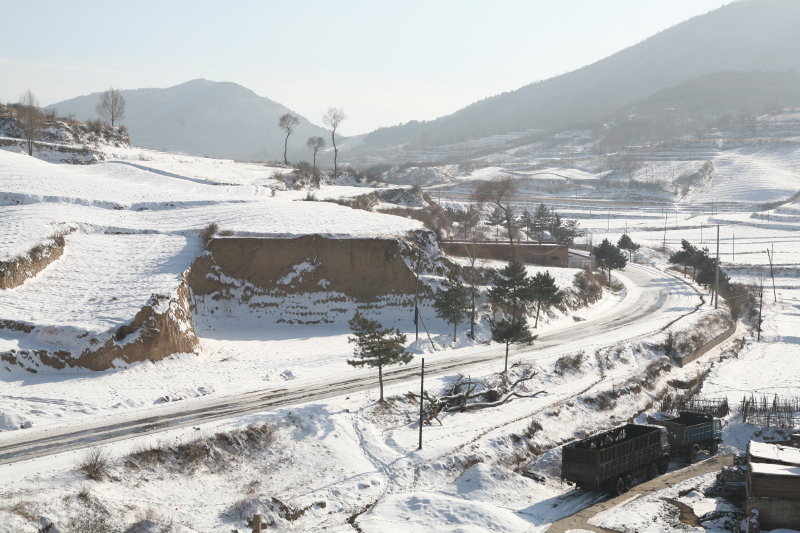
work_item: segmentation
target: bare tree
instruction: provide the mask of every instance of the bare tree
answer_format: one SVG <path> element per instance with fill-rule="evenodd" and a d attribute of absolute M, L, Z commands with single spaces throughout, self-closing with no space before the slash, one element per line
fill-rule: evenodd
<path fill-rule="evenodd" d="M 340 123 L 347 118 L 343 109 L 339 108 L 329 108 L 322 118 L 324 123 L 331 129 L 331 137 L 334 150 L 334 177 L 338 176 L 337 158 L 338 154 L 338 149 L 336 145 L 335 133 Z"/>
<path fill-rule="evenodd" d="M 321 137 L 313 136 L 308 138 L 306 145 L 312 150 L 313 154 L 313 171 L 317 188 L 319 189 L 320 187 L 319 173 L 318 173 L 316 165 L 316 158 L 317 154 L 325 145 L 325 140 Z"/>
<path fill-rule="evenodd" d="M 293 133 L 295 129 L 299 124 L 299 119 L 294 115 L 290 113 L 286 113 L 281 116 L 279 120 L 279 127 L 285 131 L 286 133 L 284 151 L 284 164 L 288 164 L 287 156 L 288 140 L 289 136 Z"/>
<path fill-rule="evenodd" d="M 119 91 L 111 87 L 106 91 L 101 93 L 99 102 L 96 107 L 97 113 L 103 118 L 110 122 L 112 127 L 124 118 L 125 112 L 125 99 Z"/>
<path fill-rule="evenodd" d="M 481 183 L 476 187 L 473 198 L 479 205 L 489 203 L 495 207 L 498 215 L 498 222 L 500 218 L 508 233 L 509 243 L 511 247 L 512 259 L 514 256 L 513 240 L 518 230 L 518 225 L 513 208 L 510 206 L 511 198 L 517 193 L 517 187 L 512 178 L 507 177 Z"/>
<path fill-rule="evenodd" d="M 28 91 L 20 97 L 20 108 L 18 117 L 23 136 L 27 146 L 29 155 L 32 156 L 34 145 L 39 136 L 43 123 L 43 119 L 38 100 L 29 88 Z"/>

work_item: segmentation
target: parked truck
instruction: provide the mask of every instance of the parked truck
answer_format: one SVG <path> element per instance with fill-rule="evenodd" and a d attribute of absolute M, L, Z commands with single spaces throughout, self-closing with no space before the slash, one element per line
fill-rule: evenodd
<path fill-rule="evenodd" d="M 575 483 L 578 487 L 589 490 L 605 490 L 618 494 L 627 491 L 637 477 L 654 477 L 667 471 L 670 457 L 670 445 L 666 430 L 662 427 L 650 425 L 627 424 L 625 425 L 563 446 L 561 478 Z"/>
<path fill-rule="evenodd" d="M 648 417 L 648 423 L 665 427 L 668 432 L 673 455 L 684 457 L 685 461 L 690 464 L 696 461 L 697 453 L 702 449 L 706 450 L 712 455 L 717 453 L 722 434 L 721 423 L 719 419 L 706 414 L 689 411 L 681 411 L 678 416 L 666 417 Z"/>

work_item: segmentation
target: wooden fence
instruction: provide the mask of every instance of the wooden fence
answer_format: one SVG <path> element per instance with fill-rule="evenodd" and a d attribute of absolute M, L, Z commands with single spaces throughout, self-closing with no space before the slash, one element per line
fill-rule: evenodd
<path fill-rule="evenodd" d="M 800 427 L 800 397 L 780 398 L 776 395 L 770 400 L 766 395 L 759 398 L 752 395 L 750 397 L 744 396 L 741 402 L 740 409 L 744 423 L 768 427 L 776 427 L 789 428 Z"/>

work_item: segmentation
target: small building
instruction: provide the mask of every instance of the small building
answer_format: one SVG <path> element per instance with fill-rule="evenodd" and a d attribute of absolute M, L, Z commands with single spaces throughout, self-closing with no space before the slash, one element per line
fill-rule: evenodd
<path fill-rule="evenodd" d="M 750 515 L 753 509 L 758 510 L 760 526 L 762 529 L 795 528 L 800 524 L 800 450 L 791 447 L 751 441 L 748 447 L 748 464 L 746 484 L 746 514 Z"/>
<path fill-rule="evenodd" d="M 568 265 L 570 268 L 593 269 L 594 267 L 594 256 L 588 251 L 569 249 Z"/>
<path fill-rule="evenodd" d="M 515 241 L 513 249 L 514 255 L 520 262 L 525 263 L 556 267 L 569 267 L 569 246 L 553 242 L 535 242 Z M 439 244 L 444 252 L 449 255 L 465 257 L 473 256 L 485 259 L 494 259 L 508 261 L 512 256 L 512 248 L 508 242 L 498 241 L 480 241 L 476 242 L 462 241 L 444 241 Z"/>

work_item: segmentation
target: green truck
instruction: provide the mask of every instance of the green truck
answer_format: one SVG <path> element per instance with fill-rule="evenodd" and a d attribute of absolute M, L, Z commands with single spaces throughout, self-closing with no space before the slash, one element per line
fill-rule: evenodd
<path fill-rule="evenodd" d="M 667 471 L 670 457 L 670 445 L 666 430 L 661 427 L 649 425 L 627 424 L 608 431 L 563 446 L 561 478 L 576 484 L 580 488 L 588 490 L 605 490 L 618 494 L 625 492 L 630 488 L 636 478 L 645 476 L 654 477 Z"/>
<path fill-rule="evenodd" d="M 697 453 L 701 450 L 706 450 L 712 455 L 716 455 L 721 439 L 722 433 L 720 420 L 709 415 L 701 413 L 688 411 L 681 411 L 678 416 L 666 417 L 648 417 L 648 423 L 664 427 L 667 431 L 674 456 L 683 456 L 688 464 L 696 462 Z"/>

